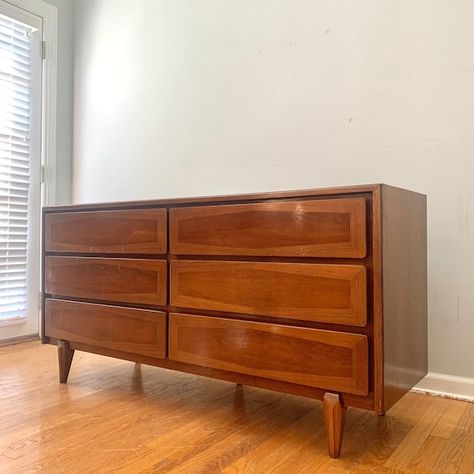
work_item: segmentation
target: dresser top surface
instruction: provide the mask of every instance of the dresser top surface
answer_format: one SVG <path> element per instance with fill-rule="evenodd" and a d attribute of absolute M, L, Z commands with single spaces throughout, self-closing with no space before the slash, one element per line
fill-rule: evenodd
<path fill-rule="evenodd" d="M 274 199 L 297 198 L 304 198 L 328 195 L 327 196 L 343 194 L 348 194 L 371 193 L 389 185 L 379 184 L 370 184 L 346 186 L 297 190 L 242 194 L 169 198 L 129 201 L 122 201 L 78 204 L 44 207 L 43 212 L 57 212 L 99 210 L 108 210 L 130 209 L 193 204 L 223 204 L 270 200 Z"/>

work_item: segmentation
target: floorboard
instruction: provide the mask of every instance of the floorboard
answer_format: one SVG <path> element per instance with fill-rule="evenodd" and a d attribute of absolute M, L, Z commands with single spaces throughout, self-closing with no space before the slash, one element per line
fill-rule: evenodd
<path fill-rule="evenodd" d="M 229 473 L 311 473 L 315 472 L 446 473 L 474 473 L 474 404 L 411 393 L 407 395 L 382 417 L 358 409 L 349 409 L 341 457 L 336 461 L 327 455 L 320 402 L 146 366 L 85 353 L 76 352 L 67 386 L 59 384 L 55 347 L 34 341 L 10 346 L 0 346 L 0 474 L 51 473 Z"/>

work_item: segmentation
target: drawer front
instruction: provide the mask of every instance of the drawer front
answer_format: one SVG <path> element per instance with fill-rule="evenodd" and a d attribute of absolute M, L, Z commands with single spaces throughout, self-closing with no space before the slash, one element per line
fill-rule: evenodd
<path fill-rule="evenodd" d="M 230 205 L 177 208 L 170 210 L 170 248 L 172 254 L 204 255 L 290 256 L 299 257 L 320 257 L 363 258 L 366 254 L 366 204 L 363 198 L 292 201 Z"/>
<path fill-rule="evenodd" d="M 45 251 L 60 252 L 96 253 L 165 254 L 167 250 L 167 238 L 166 209 L 161 209 L 151 210 L 99 211 L 46 214 L 45 219 Z"/>
<path fill-rule="evenodd" d="M 365 326 L 367 321 L 366 298 L 366 274 L 365 267 L 358 265 L 333 265 L 263 262 L 207 261 L 173 260 L 171 264 L 171 306 L 268 316 L 358 326 Z"/>
<path fill-rule="evenodd" d="M 354 334 L 270 324 L 174 313 L 170 315 L 169 334 L 169 359 L 181 362 L 315 387 L 362 395 L 368 395 L 368 345 L 366 336 Z"/>
<path fill-rule="evenodd" d="M 47 299 L 45 305 L 45 332 L 46 336 L 87 344 L 92 346 L 105 348 L 159 358 L 164 358 L 166 354 L 166 316 L 164 312 L 109 306 L 98 304 Z"/>
<path fill-rule="evenodd" d="M 47 294 L 58 296 L 84 298 L 108 301 L 159 305 L 166 305 L 167 283 L 167 264 L 165 260 L 106 258 L 47 256 L 45 260 L 45 290 Z"/>

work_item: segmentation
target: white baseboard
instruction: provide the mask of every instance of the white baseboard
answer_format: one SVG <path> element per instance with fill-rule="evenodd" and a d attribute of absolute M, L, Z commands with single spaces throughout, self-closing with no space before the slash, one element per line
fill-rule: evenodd
<path fill-rule="evenodd" d="M 474 378 L 469 378 L 430 372 L 412 389 L 413 392 L 445 397 L 472 402 L 474 402 Z"/>
<path fill-rule="evenodd" d="M 25 335 L 11 338 L 1 339 L 0 340 L 0 347 L 3 346 L 18 344 L 26 342 L 34 341 L 35 340 L 39 340 L 40 338 L 38 334 L 28 334 L 30 335 Z"/>

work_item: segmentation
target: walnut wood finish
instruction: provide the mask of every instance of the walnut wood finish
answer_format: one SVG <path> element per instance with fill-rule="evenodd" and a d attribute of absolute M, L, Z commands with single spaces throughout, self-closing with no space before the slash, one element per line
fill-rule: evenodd
<path fill-rule="evenodd" d="M 362 395 L 368 395 L 368 375 L 367 370 L 368 354 L 367 337 L 357 334 L 336 332 L 210 317 L 172 313 L 170 317 L 169 332 L 169 358 L 176 361 L 306 385 Z"/>
<path fill-rule="evenodd" d="M 426 196 L 388 186 L 382 186 L 383 216 L 382 250 L 383 270 L 382 278 L 383 292 L 383 316 L 384 378 L 383 385 L 385 411 L 389 408 L 424 377 L 428 370 L 427 343 L 427 233 Z"/>
<path fill-rule="evenodd" d="M 170 210 L 171 254 L 217 255 L 330 257 L 363 258 L 366 254 L 366 215 L 365 200 L 361 198 L 346 199 L 290 201 L 263 203 L 175 208 Z"/>
<path fill-rule="evenodd" d="M 47 334 L 54 338 L 94 345 L 126 352 L 140 354 L 151 357 L 164 358 L 166 354 L 166 314 L 162 312 L 70 301 L 47 299 L 45 321 Z"/>
<path fill-rule="evenodd" d="M 112 258 L 103 258 L 60 256 L 47 256 L 45 260 L 45 290 L 47 294 L 56 296 L 82 298 L 114 302 L 123 302 L 154 305 L 165 305 L 167 290 L 167 263 L 163 260 Z"/>
<path fill-rule="evenodd" d="M 329 453 L 332 458 L 338 458 L 341 450 L 346 411 L 341 394 L 327 392 L 324 396 L 323 401 L 323 410 L 325 427 L 328 444 L 328 449 Z"/>
<path fill-rule="evenodd" d="M 279 380 L 264 378 L 257 376 L 207 367 L 170 360 L 168 357 L 162 359 L 140 355 L 135 353 L 129 353 L 92 345 L 71 341 L 69 346 L 77 351 L 88 352 L 108 357 L 120 359 L 167 369 L 230 382 L 237 384 L 260 388 L 322 401 L 326 390 L 321 388 L 287 382 Z M 347 393 L 343 393 L 345 405 L 366 410 L 374 410 L 374 405 L 373 394 L 369 391 L 368 395 L 358 395 Z M 49 337 L 49 343 L 56 344 L 57 342 L 56 338 Z"/>
<path fill-rule="evenodd" d="M 67 382 L 75 350 L 71 349 L 68 341 L 64 340 L 58 340 L 57 345 L 58 353 L 59 375 L 59 382 L 63 384 Z"/>
<path fill-rule="evenodd" d="M 180 371 L 322 400 L 329 389 L 325 404 L 336 413 L 348 406 L 366 409 L 382 414 L 426 372 L 426 197 L 418 194 L 384 185 L 366 185 L 349 187 L 256 194 L 64 206 L 44 209 L 43 252 L 44 292 L 42 318 L 46 317 L 45 300 L 51 297 L 84 301 L 70 304 L 106 307 L 108 312 L 74 310 L 75 318 L 65 319 L 72 335 L 50 332 L 46 324 L 42 341 L 60 345 L 60 359 L 70 362 L 64 349 L 85 351 Z M 163 311 L 163 319 L 170 313 L 181 313 L 192 319 L 205 318 L 204 337 L 196 330 L 191 336 L 186 325 L 180 328 L 187 333 L 186 344 L 210 362 L 201 366 L 188 352 L 189 363 L 167 358 L 165 346 L 161 356 L 140 353 L 140 347 L 125 346 L 135 334 L 134 325 L 147 334 L 146 321 L 129 316 L 138 307 Z M 301 336 L 313 331 L 365 339 L 365 349 L 353 350 L 354 360 L 340 354 L 347 348 Z M 339 360 L 345 361 L 339 368 L 355 367 L 356 381 L 345 379 L 339 388 L 317 380 L 323 368 L 337 378 L 341 375 L 333 365 Z M 342 433 L 335 414 L 329 424 L 330 451 L 335 456 Z M 223 343 L 214 334 L 225 334 L 224 353 L 214 360 L 226 368 L 212 367 L 212 354 L 198 352 L 207 344 L 215 350 Z M 124 337 L 112 349 L 101 333 L 103 323 L 117 321 L 109 329 Z M 261 372 L 286 361 L 290 364 L 279 371 L 285 378 L 274 378 Z M 252 350 L 247 352 L 232 335 L 245 333 Z M 323 349 L 302 358 L 302 348 L 326 343 Z M 233 368 L 236 352 L 225 352 L 236 345 L 241 356 L 238 369 Z M 329 360 L 312 371 L 308 369 L 317 357 Z M 85 322 L 89 317 L 97 334 L 87 333 Z M 271 359 L 264 358 L 267 346 L 277 354 Z M 84 218 L 93 219 L 95 223 L 83 227 Z M 303 360 L 295 367 L 288 359 Z M 170 284 L 166 281 L 168 265 L 170 269 Z M 64 374 L 66 366 L 63 361 L 60 372 Z M 91 305 L 102 301 L 109 305 Z"/>
<path fill-rule="evenodd" d="M 131 211 L 125 210 L 64 213 L 52 213 L 46 215 L 45 224 L 45 250 L 51 252 L 101 253 L 166 254 L 167 250 L 167 215 L 165 209 L 155 209 L 153 210 L 137 210 Z"/>
<path fill-rule="evenodd" d="M 386 185 L 378 184 L 365 184 L 363 185 L 346 186 L 285 191 L 276 191 L 256 193 L 191 197 L 173 198 L 127 201 L 121 201 L 81 204 L 53 206 L 43 208 L 44 212 L 51 213 L 69 211 L 75 212 L 97 210 L 138 209 L 143 209 L 164 207 L 169 208 L 179 207 L 187 205 L 207 204 L 205 205 L 257 202 L 271 202 L 276 200 L 289 199 L 315 199 L 333 197 L 342 198 L 367 196 Z"/>
<path fill-rule="evenodd" d="M 170 301 L 173 306 L 259 315 L 276 316 L 292 319 L 315 321 L 357 326 L 364 326 L 367 320 L 366 299 L 366 274 L 365 267 L 358 265 L 333 265 L 269 262 L 203 261 L 177 260 L 171 262 L 171 290 Z"/>

